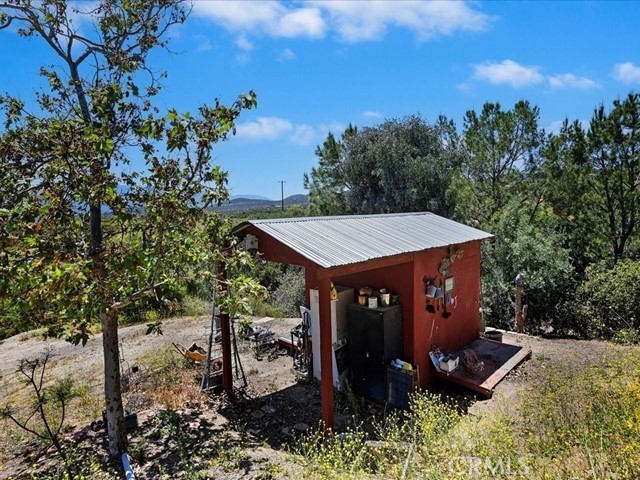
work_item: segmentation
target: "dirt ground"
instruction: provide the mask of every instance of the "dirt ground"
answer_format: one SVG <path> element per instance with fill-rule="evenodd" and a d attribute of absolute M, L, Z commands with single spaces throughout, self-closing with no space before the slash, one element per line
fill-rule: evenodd
<path fill-rule="evenodd" d="M 292 478 L 299 475 L 298 467 L 290 462 L 286 450 L 294 436 L 318 424 L 320 419 L 320 397 L 318 383 L 302 379 L 293 370 L 292 358 L 285 355 L 257 358 L 247 341 L 241 341 L 238 347 L 248 385 L 232 400 L 214 394 L 187 401 L 176 412 L 183 425 L 189 426 L 189 433 L 179 441 L 184 443 L 168 448 L 153 437 L 163 411 L 146 396 L 144 367 L 131 376 L 131 385 L 125 396 L 126 407 L 137 412 L 140 426 L 131 436 L 133 449 L 144 444 L 145 454 L 136 465 L 137 478 L 160 478 L 159 464 L 169 475 L 179 460 L 170 458 L 181 448 L 195 445 L 210 450 L 226 460 L 210 464 L 210 478 L 256 478 L 267 469 L 275 473 L 272 478 Z M 533 353 L 532 358 L 513 371 L 497 386 L 492 399 L 478 400 L 469 391 L 443 383 L 433 385 L 432 390 L 456 399 L 463 409 L 474 415 L 483 415 L 498 411 L 507 412 L 516 402 L 516 396 L 528 383 L 528 379 L 572 362 L 577 364 L 592 361 L 626 347 L 616 347 L 607 342 L 546 339 L 505 332 L 503 342 L 529 346 Z M 51 346 L 56 353 L 47 376 L 58 378 L 70 377 L 82 380 L 89 390 L 88 395 L 100 406 L 102 391 L 102 358 L 101 335 L 96 335 L 83 347 L 56 340 L 42 340 L 34 332 L 10 338 L 0 342 L 0 407 L 9 399 L 17 403 L 27 392 L 14 373 L 19 359 L 35 357 Z M 124 327 L 120 331 L 125 371 L 144 363 L 144 358 L 162 351 L 167 355 L 179 355 L 171 350 L 171 342 L 188 346 L 194 342 L 206 346 L 210 322 L 205 316 L 166 320 L 163 326 L 164 336 L 146 336 L 146 325 Z M 2 428 L 0 434 L 0 479 L 26 472 L 25 441 L 9 435 L 13 430 Z M 100 428 L 99 413 L 94 411 L 94 418 L 77 419 L 69 433 L 97 444 L 103 442 L 103 432 Z M 299 323 L 299 319 L 256 319 L 253 324 L 269 328 L 279 335 L 289 337 L 289 330 Z M 336 421 L 338 429 L 349 422 L 348 410 L 339 396 L 336 405 Z M 195 369 L 191 378 L 193 391 L 197 393 L 199 369 Z M 366 412 L 371 415 L 380 415 L 381 411 L 372 405 Z"/>

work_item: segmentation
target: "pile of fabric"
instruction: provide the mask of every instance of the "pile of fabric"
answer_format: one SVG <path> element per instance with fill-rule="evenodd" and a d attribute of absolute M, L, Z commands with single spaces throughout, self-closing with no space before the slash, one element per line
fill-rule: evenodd
<path fill-rule="evenodd" d="M 475 351 L 469 349 L 465 349 L 460 352 L 460 360 L 464 368 L 466 373 L 471 377 L 476 375 L 484 370 L 484 362 L 479 359 Z"/>

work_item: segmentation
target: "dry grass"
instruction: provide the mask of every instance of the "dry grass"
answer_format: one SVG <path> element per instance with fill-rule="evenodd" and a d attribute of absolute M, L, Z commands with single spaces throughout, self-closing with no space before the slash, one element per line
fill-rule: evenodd
<path fill-rule="evenodd" d="M 402 419 L 389 419 L 379 428 L 376 440 L 398 446 L 408 443 L 414 446 L 415 453 L 410 462 L 406 478 L 425 479 L 458 478 L 483 479 L 628 479 L 640 479 L 640 351 L 631 349 L 624 351 L 612 348 L 607 354 L 587 365 L 576 364 L 566 368 L 550 368 L 546 375 L 535 378 L 510 409 L 504 412 L 489 412 L 482 416 L 462 416 L 454 408 L 432 396 L 416 396 L 411 411 Z M 298 459 L 305 467 L 305 476 L 312 478 L 401 478 L 405 472 L 406 455 L 392 449 L 374 456 L 366 446 L 367 437 L 360 428 L 326 442 L 316 434 L 304 437 L 297 450 Z"/>
<path fill-rule="evenodd" d="M 146 398 L 155 406 L 168 409 L 178 409 L 187 404 L 192 404 L 200 403 L 204 398 L 194 386 L 201 371 L 181 356 L 173 349 L 167 349 L 151 352 L 137 358 L 137 362 L 144 373 L 144 379 L 140 388 L 145 392 Z"/>

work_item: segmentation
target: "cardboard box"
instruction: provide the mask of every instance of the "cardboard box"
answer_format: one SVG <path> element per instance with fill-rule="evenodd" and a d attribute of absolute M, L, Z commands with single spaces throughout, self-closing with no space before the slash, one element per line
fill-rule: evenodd
<path fill-rule="evenodd" d="M 454 358 L 456 359 L 450 359 L 447 361 L 440 361 L 440 370 L 448 373 L 452 372 L 457 369 L 457 368 L 459 364 L 459 357 Z"/>

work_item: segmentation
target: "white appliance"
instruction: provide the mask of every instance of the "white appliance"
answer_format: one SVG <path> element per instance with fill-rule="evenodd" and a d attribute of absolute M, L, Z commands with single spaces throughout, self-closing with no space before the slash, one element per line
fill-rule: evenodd
<path fill-rule="evenodd" d="M 354 302 L 354 288 L 335 286 L 337 293 L 337 299 L 331 301 L 331 332 L 333 357 L 332 361 L 333 365 L 333 379 L 334 387 L 340 391 L 344 382 L 347 377 L 348 371 L 342 360 L 344 354 L 346 354 L 347 326 L 347 315 L 346 311 L 347 305 Z M 318 289 L 310 289 L 311 325 L 313 365 L 313 372 L 315 379 L 321 380 L 320 341 L 319 300 L 319 293 Z"/>

